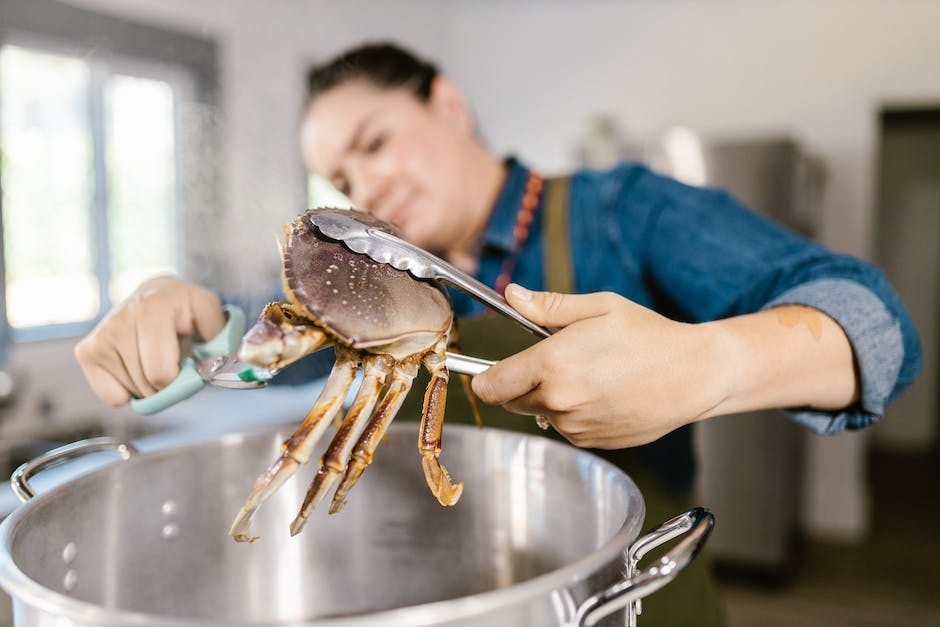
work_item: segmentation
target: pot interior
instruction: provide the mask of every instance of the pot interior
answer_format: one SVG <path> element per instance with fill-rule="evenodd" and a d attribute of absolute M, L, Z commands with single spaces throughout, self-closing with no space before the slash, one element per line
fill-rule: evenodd
<path fill-rule="evenodd" d="M 226 532 L 259 474 L 277 457 L 290 429 L 225 437 L 215 441 L 148 453 L 101 468 L 35 498 L 12 517 L 4 547 L 19 570 L 41 587 L 109 609 L 216 622 L 278 622 L 360 614 L 462 597 L 510 587 L 557 570 L 593 554 L 617 535 L 620 550 L 637 535 L 643 520 L 643 501 L 631 480 L 616 467 L 584 451 L 541 437 L 455 425 L 446 427 L 442 459 L 455 481 L 464 481 L 463 497 L 455 507 L 441 507 L 427 489 L 416 444 L 417 424 L 393 424 L 341 513 L 328 515 L 326 498 L 298 537 L 290 537 L 288 529 L 316 469 L 316 459 L 299 471 L 258 512 L 253 530 L 262 537 L 253 544 L 236 544 Z"/>

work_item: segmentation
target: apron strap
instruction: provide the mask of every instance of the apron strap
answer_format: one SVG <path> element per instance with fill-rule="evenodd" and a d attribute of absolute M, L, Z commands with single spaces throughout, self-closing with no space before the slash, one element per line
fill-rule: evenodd
<path fill-rule="evenodd" d="M 544 240 L 543 244 L 544 266 L 544 281 L 546 290 L 561 293 L 573 293 L 575 289 L 574 273 L 569 234 L 570 176 L 549 178 L 546 182 L 545 203 L 543 217 Z"/>

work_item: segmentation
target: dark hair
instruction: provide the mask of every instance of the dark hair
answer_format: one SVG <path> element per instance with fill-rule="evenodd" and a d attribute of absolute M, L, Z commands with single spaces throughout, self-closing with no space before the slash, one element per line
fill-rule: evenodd
<path fill-rule="evenodd" d="M 307 76 L 307 93 L 304 105 L 308 105 L 320 95 L 334 87 L 355 79 L 364 79 L 379 87 L 388 88 L 405 88 L 412 92 L 419 100 L 425 102 L 429 100 L 432 82 L 439 72 L 434 64 L 420 59 L 408 51 L 394 44 L 387 42 L 376 42 L 362 45 L 344 52 L 336 57 L 310 69 Z"/>

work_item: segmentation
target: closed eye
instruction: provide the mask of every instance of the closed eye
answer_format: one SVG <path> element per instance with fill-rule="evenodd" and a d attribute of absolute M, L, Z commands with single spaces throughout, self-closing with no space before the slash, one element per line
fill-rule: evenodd
<path fill-rule="evenodd" d="M 384 146 L 385 142 L 385 135 L 379 134 L 370 139 L 365 145 L 363 151 L 367 154 L 372 154 L 377 152 Z"/>

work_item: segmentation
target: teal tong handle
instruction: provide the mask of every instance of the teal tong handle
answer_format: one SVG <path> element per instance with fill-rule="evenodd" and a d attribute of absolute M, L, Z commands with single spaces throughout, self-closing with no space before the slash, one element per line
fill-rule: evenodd
<path fill-rule="evenodd" d="M 227 304 L 224 308 L 227 321 L 222 331 L 208 342 L 193 344 L 190 355 L 183 358 L 180 363 L 180 372 L 172 382 L 154 394 L 144 398 L 135 398 L 130 401 L 131 408 L 143 415 L 152 415 L 192 396 L 208 384 L 197 370 L 196 361 L 214 357 L 221 357 L 234 353 L 237 349 L 246 328 L 245 312 L 239 307 Z"/>

